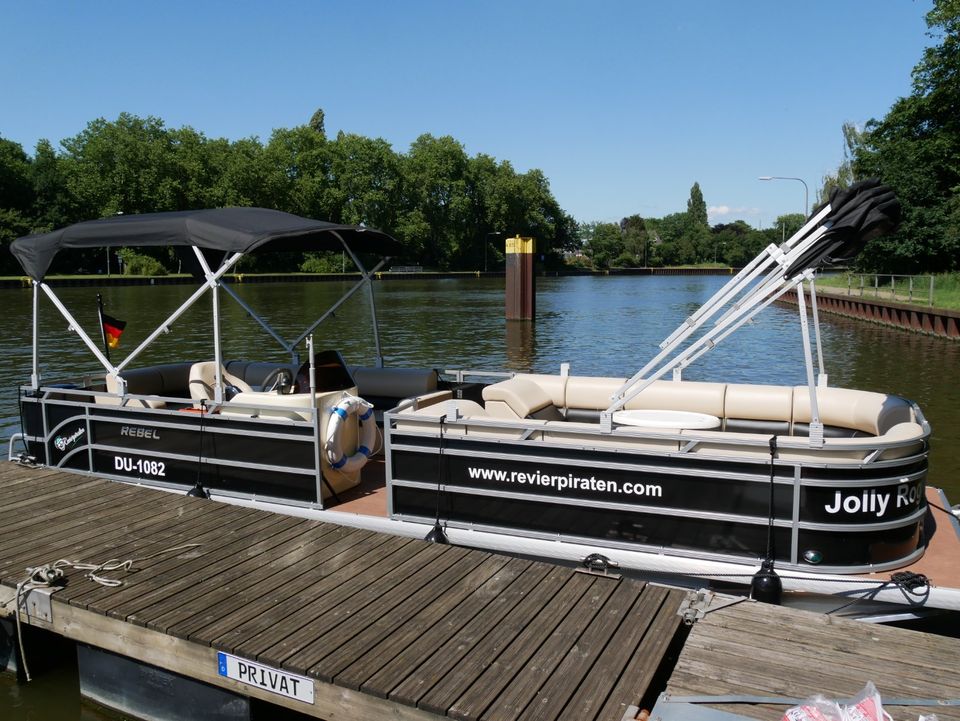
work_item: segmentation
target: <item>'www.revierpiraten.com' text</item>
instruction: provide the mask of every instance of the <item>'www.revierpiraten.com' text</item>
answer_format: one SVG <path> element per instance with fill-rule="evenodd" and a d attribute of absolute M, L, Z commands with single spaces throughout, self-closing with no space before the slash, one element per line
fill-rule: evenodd
<path fill-rule="evenodd" d="M 468 466 L 467 471 L 470 479 L 483 480 L 553 489 L 560 491 L 593 491 L 638 496 L 662 497 L 662 486 L 657 484 L 599 479 L 594 476 L 576 476 L 572 473 L 561 475 L 544 473 L 540 471 L 526 472 Z"/>

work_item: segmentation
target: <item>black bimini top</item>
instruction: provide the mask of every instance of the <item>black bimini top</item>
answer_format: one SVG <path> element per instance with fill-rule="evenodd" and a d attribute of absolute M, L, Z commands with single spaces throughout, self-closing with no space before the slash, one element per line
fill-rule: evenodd
<path fill-rule="evenodd" d="M 276 210 L 250 207 L 225 208 L 115 216 L 75 224 L 47 233 L 20 237 L 11 244 L 11 251 L 17 258 L 26 274 L 38 282 L 43 279 L 54 257 L 61 249 L 127 246 L 195 246 L 203 250 L 248 253 L 270 242 L 273 251 L 341 250 L 341 237 L 354 252 L 393 256 L 401 250 L 398 241 L 383 232 L 358 226 L 342 225 L 309 219 Z"/>

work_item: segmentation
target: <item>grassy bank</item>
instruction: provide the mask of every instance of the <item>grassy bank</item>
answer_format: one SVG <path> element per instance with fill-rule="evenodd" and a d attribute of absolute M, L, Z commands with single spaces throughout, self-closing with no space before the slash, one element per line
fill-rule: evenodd
<path fill-rule="evenodd" d="M 817 287 L 834 292 L 878 299 L 929 307 L 929 276 L 914 276 L 912 292 L 910 286 L 910 276 L 901 276 L 862 274 L 851 273 L 820 277 L 817 281 Z M 960 273 L 933 275 L 933 298 L 932 307 L 950 310 L 960 310 Z"/>

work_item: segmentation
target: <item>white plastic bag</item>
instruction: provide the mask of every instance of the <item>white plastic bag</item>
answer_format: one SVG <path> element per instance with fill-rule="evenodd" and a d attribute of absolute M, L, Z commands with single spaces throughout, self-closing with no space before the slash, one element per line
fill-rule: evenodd
<path fill-rule="evenodd" d="M 843 716 L 843 721 L 892 721 L 892 717 L 883 710 L 880 694 L 873 683 L 868 681 L 863 690 L 853 699 L 853 703 L 846 705 L 842 708 Z"/>
<path fill-rule="evenodd" d="M 827 699 L 820 694 L 807 699 L 803 704 L 788 709 L 781 721 L 844 721 L 841 708 L 836 702 Z"/>
<path fill-rule="evenodd" d="M 872 682 L 868 682 L 858 695 L 853 698 L 851 703 L 843 706 L 818 694 L 808 699 L 803 704 L 790 708 L 783 717 L 781 721 L 892 721 L 892 717 L 883 710 L 880 694 Z M 921 719 L 921 721 L 930 721 L 930 719 Z"/>

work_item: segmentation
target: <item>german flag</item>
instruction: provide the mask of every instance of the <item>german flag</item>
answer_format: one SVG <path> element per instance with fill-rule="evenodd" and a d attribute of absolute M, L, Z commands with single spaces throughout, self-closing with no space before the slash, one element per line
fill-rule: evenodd
<path fill-rule="evenodd" d="M 116 319 L 102 312 L 101 319 L 105 339 L 107 344 L 110 349 L 115 349 L 119 344 L 120 338 L 126 326 L 126 322 L 121 320 Z"/>

